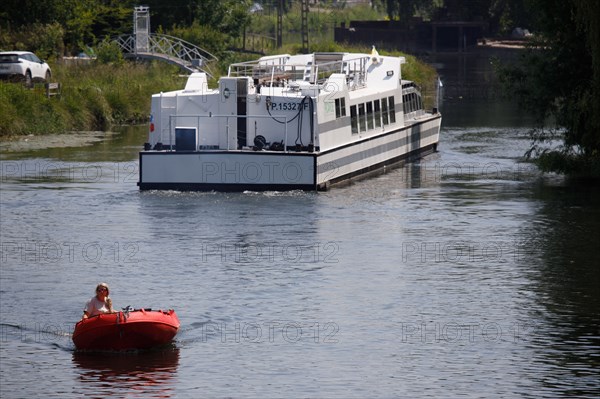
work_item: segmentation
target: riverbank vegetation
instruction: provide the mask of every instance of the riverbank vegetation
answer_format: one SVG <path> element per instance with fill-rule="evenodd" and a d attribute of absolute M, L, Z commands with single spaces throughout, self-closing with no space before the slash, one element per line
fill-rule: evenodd
<path fill-rule="evenodd" d="M 0 82 L 0 136 L 5 137 L 29 134 L 49 134 L 77 130 L 107 130 L 114 124 L 129 124 L 147 122 L 151 95 L 157 92 L 180 88 L 185 81 L 178 76 L 179 70 L 173 66 L 161 63 L 141 64 L 130 62 L 123 62 L 118 65 L 111 63 L 87 62 L 80 64 L 53 64 L 53 75 L 61 84 L 60 94 L 47 99 L 44 85 L 37 85 L 31 90 L 19 84 Z"/>
<path fill-rule="evenodd" d="M 533 23 L 537 33 L 519 63 L 501 67 L 500 74 L 508 93 L 515 96 L 522 106 L 536 118 L 537 122 L 532 134 L 532 146 L 528 154 L 542 170 L 580 176 L 600 177 L 600 3 L 595 0 L 528 0 L 535 11 Z"/>

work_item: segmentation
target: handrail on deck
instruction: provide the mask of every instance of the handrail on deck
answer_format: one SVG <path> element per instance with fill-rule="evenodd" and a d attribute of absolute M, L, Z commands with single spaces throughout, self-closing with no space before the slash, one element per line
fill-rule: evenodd
<path fill-rule="evenodd" d="M 356 83 L 355 87 L 362 87 L 366 82 L 368 57 L 362 56 L 355 58 L 343 60 L 337 60 L 312 64 L 295 64 L 289 63 L 290 55 L 281 55 L 283 56 L 231 64 L 228 71 L 228 77 L 243 77 L 250 76 L 256 79 L 262 79 L 267 82 L 271 82 L 275 79 L 304 80 L 314 84 L 324 82 L 332 73 L 340 73 L 345 74 L 348 78 Z"/>

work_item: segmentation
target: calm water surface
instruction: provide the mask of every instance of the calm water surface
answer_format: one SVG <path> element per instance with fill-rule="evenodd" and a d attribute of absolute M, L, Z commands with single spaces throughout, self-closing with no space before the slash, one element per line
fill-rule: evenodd
<path fill-rule="evenodd" d="M 87 147 L 2 155 L 0 305 L 0 397 L 293 397 L 598 397 L 600 393 L 600 285 L 598 241 L 600 230 L 600 188 L 592 183 L 545 176 L 520 159 L 529 143 L 526 129 L 483 122 L 476 126 L 448 117 L 441 136 L 440 152 L 416 163 L 375 178 L 323 193 L 210 193 L 138 192 L 137 186 L 137 152 L 145 134 L 143 129 L 128 129 L 105 142 Z M 90 355 L 75 353 L 70 334 L 97 282 L 108 281 L 116 307 L 175 308 L 183 326 L 172 346 L 144 353 Z"/>

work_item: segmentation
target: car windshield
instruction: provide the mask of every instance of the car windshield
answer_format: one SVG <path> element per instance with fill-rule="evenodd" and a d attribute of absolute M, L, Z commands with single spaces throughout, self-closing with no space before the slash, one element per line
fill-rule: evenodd
<path fill-rule="evenodd" d="M 18 57 L 16 54 L 1 54 L 0 57 L 0 63 L 14 63 L 19 62 Z"/>

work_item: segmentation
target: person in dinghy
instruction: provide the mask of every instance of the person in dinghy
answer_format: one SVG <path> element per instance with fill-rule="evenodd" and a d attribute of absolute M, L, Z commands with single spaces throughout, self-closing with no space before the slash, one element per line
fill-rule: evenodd
<path fill-rule="evenodd" d="M 89 300 L 86 304 L 85 308 L 83 312 L 82 320 L 94 316 L 101 314 L 115 313 L 112 304 L 112 300 L 109 296 L 110 291 L 108 285 L 105 283 L 99 283 L 96 288 L 96 295 Z"/>

